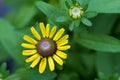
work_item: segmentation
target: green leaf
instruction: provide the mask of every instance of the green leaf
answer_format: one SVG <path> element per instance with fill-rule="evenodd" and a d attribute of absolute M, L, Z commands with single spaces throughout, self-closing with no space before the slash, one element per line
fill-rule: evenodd
<path fill-rule="evenodd" d="M 68 59 L 66 61 L 66 65 L 68 68 L 69 69 L 72 71 L 73 70 L 77 72 L 83 76 L 86 77 L 87 75 L 86 70 L 85 70 L 81 61 L 80 54 L 80 52 L 76 52 L 76 50 L 73 50 L 69 52 Z M 77 65 L 79 68 L 76 68 Z"/>
<path fill-rule="evenodd" d="M 57 22 L 65 22 L 69 19 L 68 18 L 67 16 L 61 16 L 57 18 L 56 21 Z"/>
<path fill-rule="evenodd" d="M 105 35 L 99 34 L 87 34 L 89 35 L 79 37 L 77 40 L 78 43 L 90 49 L 96 50 L 99 51 L 114 52 L 120 52 L 120 40 L 117 39 L 113 37 Z"/>
<path fill-rule="evenodd" d="M 65 0 L 66 5 L 68 8 L 68 9 L 74 5 L 72 3 L 71 0 Z"/>
<path fill-rule="evenodd" d="M 79 20 L 75 20 L 71 22 L 69 26 L 69 30 L 72 31 L 72 30 L 80 25 L 80 20 L 78 19 Z"/>
<path fill-rule="evenodd" d="M 74 26 L 77 27 L 80 25 L 80 19 L 76 19 L 78 20 L 74 20 Z"/>
<path fill-rule="evenodd" d="M 82 6 L 83 9 L 81 10 L 86 11 L 88 7 L 88 4 L 86 4 Z"/>
<path fill-rule="evenodd" d="M 60 79 L 65 80 L 80 80 L 79 77 L 80 76 L 76 73 L 71 71 L 70 73 L 68 72 L 61 72 L 60 75 L 59 74 L 57 80 L 62 80 Z"/>
<path fill-rule="evenodd" d="M 5 80 L 22 80 L 20 75 L 16 74 L 13 74 L 4 79 Z"/>
<path fill-rule="evenodd" d="M 67 15 L 66 10 L 64 10 L 58 9 L 51 5 L 47 3 L 41 1 L 37 1 L 36 4 L 36 5 L 38 8 L 39 10 L 40 8 L 40 12 L 41 11 L 50 19 L 55 22 L 56 22 L 57 19 L 59 21 L 61 19 L 58 19 L 62 16 L 66 16 Z"/>
<path fill-rule="evenodd" d="M 85 15 L 85 17 L 90 18 L 92 18 L 98 15 L 98 13 L 96 12 L 86 12 Z"/>
<path fill-rule="evenodd" d="M 22 28 L 26 26 L 32 19 L 36 14 L 37 12 L 36 8 L 33 6 L 23 6 L 15 17 L 14 22 L 16 28 Z"/>
<path fill-rule="evenodd" d="M 119 60 L 120 62 L 120 60 L 119 56 L 120 58 L 120 54 L 119 53 L 113 54 L 115 53 L 107 53 L 103 52 L 105 53 L 101 52 L 99 52 L 95 55 L 97 55 L 96 60 L 96 67 L 98 72 L 98 76 L 100 79 L 101 80 L 119 80 L 118 77 L 119 79 L 120 70 L 119 66 L 120 68 Z"/>
<path fill-rule="evenodd" d="M 92 26 L 92 25 L 91 21 L 84 17 L 81 19 L 81 20 L 83 24 L 87 25 L 88 26 Z"/>
<path fill-rule="evenodd" d="M 96 60 L 96 54 L 93 53 L 95 52 L 87 52 L 87 48 L 85 53 L 85 50 L 82 54 L 82 50 L 80 56 L 80 57 L 82 61 L 84 66 L 86 67 L 85 70 L 87 73 L 87 75 L 91 75 L 91 72 L 94 72 L 94 68 Z M 87 54 L 86 55 L 86 53 L 87 53 Z"/>
<path fill-rule="evenodd" d="M 74 5 L 76 4 L 76 0 L 71 0 Z"/>
<path fill-rule="evenodd" d="M 117 14 L 101 14 L 96 17 L 92 19 L 93 24 L 94 23 L 90 30 L 92 33 L 96 33 L 99 34 L 97 33 L 106 34 L 110 34 L 110 33 L 114 26 L 115 22 L 117 19 Z"/>
<path fill-rule="evenodd" d="M 55 14 L 56 10 L 57 9 L 53 6 L 47 3 L 40 1 L 36 2 L 36 5 L 38 8 L 39 9 L 48 17 L 53 18 L 51 17 L 56 17 L 57 14 Z"/>
<path fill-rule="evenodd" d="M 7 69 L 7 64 L 6 63 L 2 63 L 2 65 L 0 67 L 0 74 L 2 74 L 2 76 L 0 76 L 0 77 L 5 78 L 9 75 L 9 71 Z"/>
<path fill-rule="evenodd" d="M 76 2 L 83 6 L 89 3 L 89 1 L 92 1 L 90 0 L 76 0 Z"/>
<path fill-rule="evenodd" d="M 51 72 L 47 70 L 44 70 L 46 71 L 42 74 L 39 73 L 38 69 L 34 68 L 35 69 L 26 68 L 22 68 L 24 69 L 20 69 L 18 73 L 19 73 L 19 74 L 23 79 L 24 80 L 54 80 L 54 78 L 58 75 L 54 72 Z"/>
<path fill-rule="evenodd" d="M 65 4 L 68 9 L 71 7 L 68 2 L 68 1 L 65 0 Z"/>
<path fill-rule="evenodd" d="M 23 33 L 14 29 L 14 26 L 10 24 L 10 23 L 3 19 L 0 19 L 0 41 L 3 46 L 6 50 L 17 62 L 18 63 L 22 65 L 24 65 L 24 60 L 22 55 L 21 54 L 22 49 L 21 51 L 22 46 L 21 48 L 21 43 L 23 40 L 22 36 L 23 38 Z"/>
<path fill-rule="evenodd" d="M 7 65 L 8 64 L 4 63 L 0 66 L 0 72 L 5 72 L 7 67 Z"/>
<path fill-rule="evenodd" d="M 72 31 L 73 30 L 75 26 L 74 25 L 74 21 L 72 21 L 72 22 L 69 26 L 69 30 Z"/>
<path fill-rule="evenodd" d="M 120 13 L 120 0 L 92 0 L 89 2 L 88 11 L 94 11 L 100 13 Z"/>
<path fill-rule="evenodd" d="M 0 45 L 0 55 L 3 57 L 0 58 L 0 62 L 3 62 L 9 58 L 9 56 L 7 52 L 3 47 L 1 43 L 0 42 L 1 47 Z M 5 55 L 5 53 L 6 53 L 6 54 Z"/>

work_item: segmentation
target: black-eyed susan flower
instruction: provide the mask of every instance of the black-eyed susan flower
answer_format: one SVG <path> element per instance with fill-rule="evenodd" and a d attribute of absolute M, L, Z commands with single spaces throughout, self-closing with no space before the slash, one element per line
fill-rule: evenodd
<path fill-rule="evenodd" d="M 83 9 L 82 11 L 83 8 L 76 4 L 76 5 L 71 7 L 69 10 L 69 15 L 74 19 L 76 19 L 81 18 L 81 17 L 83 13 Z"/>
<path fill-rule="evenodd" d="M 61 59 L 65 59 L 67 58 L 67 54 L 64 52 L 62 51 L 68 50 L 70 47 L 71 46 L 66 44 L 68 44 L 68 41 L 69 35 L 65 34 L 67 35 L 62 36 L 65 30 L 66 29 L 62 28 L 57 32 L 56 31 L 56 26 L 54 26 L 51 30 L 50 32 L 50 26 L 48 23 L 46 26 L 46 28 L 45 28 L 43 23 L 41 23 L 39 24 L 42 35 L 42 37 L 33 26 L 32 28 L 31 26 L 31 31 L 35 38 L 36 39 L 34 39 L 27 35 L 24 35 L 23 39 L 29 43 L 21 43 L 22 47 L 27 48 L 29 49 L 27 50 L 23 50 L 22 55 L 27 56 L 29 57 L 25 60 L 28 64 L 28 62 L 32 62 L 30 66 L 32 68 L 33 68 L 37 65 L 39 64 L 39 72 L 42 73 L 45 71 L 47 64 L 49 65 L 50 71 L 54 71 L 55 70 L 55 66 L 54 62 L 56 62 L 60 65 L 62 66 L 63 64 L 63 60 Z"/>

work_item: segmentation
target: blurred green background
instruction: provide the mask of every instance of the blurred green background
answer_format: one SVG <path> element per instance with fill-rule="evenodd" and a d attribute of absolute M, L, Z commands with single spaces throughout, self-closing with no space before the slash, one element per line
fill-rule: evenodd
<path fill-rule="evenodd" d="M 75 20 L 70 18 L 67 11 L 68 11 L 65 6 L 65 0 L 5 0 L 0 0 L 0 65 L 1 63 L 0 72 L 0 80 L 120 80 L 120 13 L 120 0 L 76 0 L 88 4 L 88 8 L 86 12 L 86 14 L 91 12 L 93 12 L 97 13 L 97 15 L 89 18 L 87 16 L 88 21 L 85 22 L 85 24 L 80 22 L 82 21 L 80 20 Z M 26 34 L 30 34 L 31 36 L 30 27 L 34 25 L 36 27 L 37 27 L 39 22 L 50 23 L 51 25 L 52 26 L 57 24 L 58 28 L 63 27 L 66 29 L 66 33 L 70 34 L 70 39 L 69 44 L 70 44 L 72 48 L 67 52 L 68 54 L 68 58 L 65 62 L 64 66 L 62 67 L 61 68 L 58 64 L 55 71 L 51 73 L 48 69 L 43 75 L 39 74 L 37 68 L 33 69 L 29 69 L 29 64 L 24 63 L 25 57 L 21 55 L 23 48 L 22 49 L 21 44 L 23 41 L 23 35 Z M 91 26 L 87 26 L 85 25 L 89 25 L 89 21 L 93 25 Z M 70 26 L 74 27 L 72 31 L 70 30 Z M 69 0 L 66 0 L 67 1 L 69 2 Z M 75 0 L 70 0 L 73 1 Z M 45 2 L 40 2 L 43 1 Z"/>

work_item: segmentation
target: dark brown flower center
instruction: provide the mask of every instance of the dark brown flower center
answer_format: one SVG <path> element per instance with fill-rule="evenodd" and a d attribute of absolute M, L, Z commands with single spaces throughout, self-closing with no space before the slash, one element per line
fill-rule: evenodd
<path fill-rule="evenodd" d="M 56 45 L 54 41 L 50 39 L 46 38 L 41 39 L 38 43 L 37 46 L 38 53 L 44 57 L 52 56 L 55 52 L 56 50 Z"/>

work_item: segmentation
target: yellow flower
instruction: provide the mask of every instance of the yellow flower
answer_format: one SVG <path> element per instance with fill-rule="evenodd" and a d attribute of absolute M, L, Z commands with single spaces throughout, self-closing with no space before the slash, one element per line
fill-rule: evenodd
<path fill-rule="evenodd" d="M 30 66 L 32 68 L 33 68 L 37 65 L 39 64 L 39 72 L 42 73 L 45 71 L 47 64 L 48 62 L 50 70 L 50 71 L 54 71 L 55 70 L 55 66 L 54 61 L 58 63 L 58 64 L 62 66 L 63 64 L 63 60 L 61 59 L 65 59 L 67 58 L 67 54 L 62 51 L 64 51 L 69 49 L 70 47 L 71 46 L 66 44 L 68 44 L 68 41 L 69 35 L 65 34 L 67 35 L 62 36 L 65 30 L 66 29 L 62 28 L 57 32 L 56 31 L 56 26 L 54 26 L 51 30 L 50 32 L 50 26 L 48 23 L 46 26 L 46 28 L 45 28 L 43 23 L 41 23 L 39 24 L 42 35 L 41 37 L 34 27 L 31 27 L 31 31 L 34 36 L 37 39 L 34 39 L 28 36 L 29 35 L 24 35 L 23 39 L 29 43 L 22 43 L 21 46 L 25 48 L 28 48 L 28 50 L 23 50 L 22 55 L 26 56 L 30 56 L 25 60 L 28 64 L 28 62 L 32 62 Z"/>

